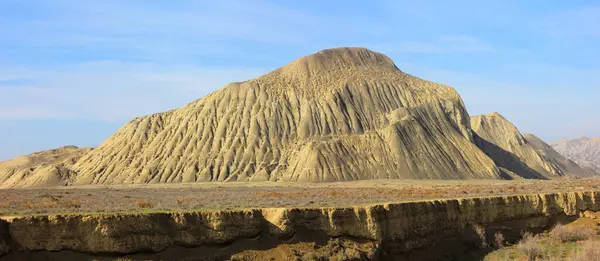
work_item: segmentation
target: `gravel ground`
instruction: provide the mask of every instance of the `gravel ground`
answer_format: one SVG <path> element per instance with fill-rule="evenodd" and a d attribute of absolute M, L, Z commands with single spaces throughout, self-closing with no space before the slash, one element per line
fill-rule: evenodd
<path fill-rule="evenodd" d="M 516 181 L 475 180 L 465 181 L 440 181 L 384 180 L 311 184 L 283 183 L 196 183 L 181 184 L 129 186 L 125 185 L 105 187 L 99 186 L 65 187 L 38 189 L 14 189 L 0 190 L 0 216 L 52 213 L 140 212 L 244 209 L 251 208 L 282 207 L 334 207 L 367 205 L 377 203 L 398 202 L 433 199 L 488 196 L 560 192 L 573 191 L 600 190 L 600 179 L 580 180 Z"/>

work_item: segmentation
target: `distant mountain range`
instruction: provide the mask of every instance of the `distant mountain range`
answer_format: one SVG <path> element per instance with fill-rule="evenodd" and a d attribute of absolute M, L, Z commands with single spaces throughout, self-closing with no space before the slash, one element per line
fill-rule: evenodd
<path fill-rule="evenodd" d="M 560 153 L 566 157 L 576 162 L 580 165 L 586 167 L 594 169 L 596 172 L 600 173 L 600 137 L 593 138 L 581 137 L 583 138 L 571 139 L 566 139 L 560 140 L 552 144 L 553 148 Z"/>
<path fill-rule="evenodd" d="M 42 152 L 0 163 L 0 187 L 22 187 L 88 184 L 124 184 L 199 182 L 273 181 L 282 182 L 323 182 L 374 179 L 495 179 L 585 177 L 591 174 L 563 157 L 538 138 L 521 134 L 513 124 L 497 113 L 470 117 L 459 94 L 451 87 L 417 78 L 400 71 L 388 56 L 362 48 L 336 48 L 324 50 L 296 60 L 283 67 L 251 80 L 231 83 L 208 95 L 177 109 L 136 118 L 121 128 L 97 148 L 87 149 L 67 147 L 52 151 Z"/>

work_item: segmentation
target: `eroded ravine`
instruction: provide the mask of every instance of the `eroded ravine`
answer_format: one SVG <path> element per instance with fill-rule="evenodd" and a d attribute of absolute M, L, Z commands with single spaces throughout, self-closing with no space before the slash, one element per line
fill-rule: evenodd
<path fill-rule="evenodd" d="M 308 209 L 285 208 L 183 213 L 60 215 L 5 217 L 0 221 L 0 260 L 88 260 L 92 257 L 101 260 L 112 260 L 119 256 L 135 260 L 223 260 L 230 259 L 245 260 L 286 259 L 292 257 L 303 259 L 337 256 L 341 259 L 386 260 L 449 260 L 468 251 L 474 235 L 473 226 L 483 226 L 490 237 L 500 231 L 508 238 L 517 237 L 525 230 L 543 230 L 557 222 L 576 219 L 587 211 L 600 211 L 600 192 L 571 192 L 566 193 L 457 199 L 374 205 L 365 207 Z"/>

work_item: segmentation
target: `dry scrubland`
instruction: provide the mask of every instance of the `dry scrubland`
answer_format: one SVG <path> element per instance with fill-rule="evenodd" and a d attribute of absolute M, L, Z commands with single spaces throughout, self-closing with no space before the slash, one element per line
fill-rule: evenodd
<path fill-rule="evenodd" d="M 528 194 L 597 190 L 600 189 L 600 179 L 581 179 L 583 180 L 513 181 L 481 180 L 457 181 L 439 181 L 385 180 L 327 183 L 323 184 L 311 183 L 278 183 L 274 182 L 252 183 L 196 183 L 124 186 L 90 186 L 35 189 L 12 189 L 0 190 L 0 216 L 30 214 L 61 213 L 130 212 L 149 212 L 195 210 L 220 210 L 277 207 L 334 207 L 367 205 L 376 203 L 399 202 L 432 199 Z"/>
<path fill-rule="evenodd" d="M 511 245 L 507 245 L 501 234 L 496 234 L 496 238 L 495 242 L 483 242 L 482 247 L 490 247 L 498 249 L 486 256 L 485 261 L 506 261 L 510 260 L 537 261 L 596 261 L 600 260 L 600 254 L 599 219 L 594 219 L 582 218 L 573 223 L 566 225 L 558 225 L 551 229 L 541 234 L 535 235 L 528 233 L 524 234 L 522 239 L 518 243 Z"/>

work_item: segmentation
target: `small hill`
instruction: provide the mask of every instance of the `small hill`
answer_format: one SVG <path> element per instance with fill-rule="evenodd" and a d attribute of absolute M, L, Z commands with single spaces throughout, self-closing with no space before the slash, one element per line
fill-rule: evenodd
<path fill-rule="evenodd" d="M 24 156 L 17 157 L 8 161 L 0 162 L 0 188 L 23 187 L 41 187 L 66 185 L 73 180 L 76 173 L 70 169 L 70 166 L 76 162 L 81 156 L 91 151 L 91 148 L 79 148 L 75 146 L 67 146 L 56 149 L 43 151 Z"/>
<path fill-rule="evenodd" d="M 485 115 L 475 116 L 471 118 L 471 125 L 476 134 L 475 140 L 479 147 L 489 156 L 494 160 L 499 167 L 505 171 L 507 175 L 531 179 L 544 179 L 561 177 L 565 176 L 572 177 L 585 177 L 593 175 L 592 171 L 583 169 L 575 163 L 562 156 L 558 153 L 550 146 L 534 135 L 528 134 L 521 134 L 519 130 L 511 123 L 498 113 L 492 113 Z"/>
<path fill-rule="evenodd" d="M 557 151 L 566 157 L 572 160 L 582 166 L 590 168 L 594 170 L 598 173 L 600 173 L 600 137 L 592 138 L 583 137 L 576 139 L 567 139 L 558 141 L 552 144 L 552 147 Z"/>

